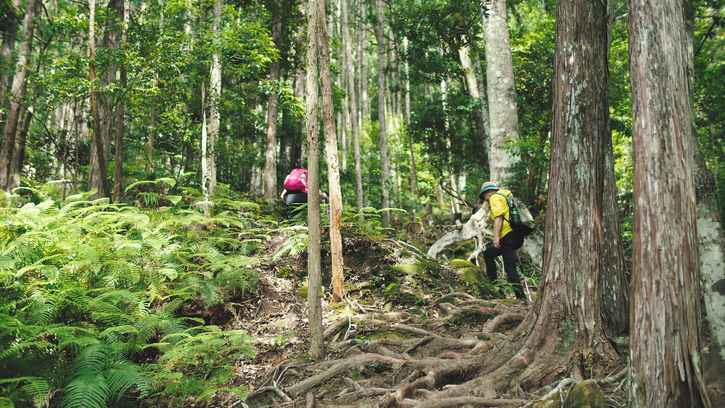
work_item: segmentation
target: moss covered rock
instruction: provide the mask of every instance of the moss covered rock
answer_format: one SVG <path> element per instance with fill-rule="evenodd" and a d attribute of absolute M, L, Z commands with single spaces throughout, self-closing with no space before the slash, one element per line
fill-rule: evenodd
<path fill-rule="evenodd" d="M 561 406 L 561 399 L 559 394 L 558 393 L 544 400 L 538 402 L 534 404 L 534 408 L 560 408 Z"/>
<path fill-rule="evenodd" d="M 586 407 L 591 408 L 607 408 L 608 406 L 606 398 L 603 392 L 597 383 L 593 380 L 586 380 L 574 386 L 565 401 L 563 408 L 582 408 Z"/>

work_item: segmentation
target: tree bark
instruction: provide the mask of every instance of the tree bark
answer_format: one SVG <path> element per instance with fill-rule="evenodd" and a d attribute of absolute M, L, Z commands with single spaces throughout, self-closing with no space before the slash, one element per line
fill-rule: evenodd
<path fill-rule="evenodd" d="M 632 93 L 635 215 L 634 224 L 632 295 L 629 379 L 630 387 L 630 406 L 685 407 L 710 406 L 702 374 L 700 324 L 701 302 L 694 175 L 693 109 L 687 74 L 687 49 L 682 0 L 664 0 L 657 2 L 630 0 L 628 20 L 630 75 Z"/>
<path fill-rule="evenodd" d="M 278 194 L 277 189 L 277 130 L 278 108 L 278 94 L 274 92 L 270 94 L 268 101 L 266 141 L 264 177 L 264 198 L 270 200 L 276 198 Z M 281 34 L 282 24 L 279 12 L 275 11 L 272 21 L 272 39 L 277 49 L 281 49 Z M 270 79 L 273 83 L 279 81 L 280 75 L 281 61 L 278 59 L 272 62 L 270 69 Z M 279 2 L 275 1 L 275 7 L 279 7 Z"/>
<path fill-rule="evenodd" d="M 14 144 L 22 107 L 22 101 L 25 97 L 26 89 L 25 83 L 30 59 L 35 14 L 38 2 L 37 0 L 29 0 L 26 6 L 26 11 L 23 21 L 22 36 L 15 68 L 15 73 L 11 87 L 11 93 L 9 100 L 7 118 L 5 125 L 2 142 L 0 145 L 0 188 L 9 191 L 11 180 L 11 164 Z"/>
<path fill-rule="evenodd" d="M 513 166 L 519 161 L 518 157 L 512 155 L 503 147 L 506 141 L 518 142 L 519 134 L 516 95 L 514 84 L 513 66 L 507 21 L 506 0 L 486 0 L 484 3 L 488 16 L 484 16 L 484 31 L 487 71 L 488 95 L 490 123 L 490 145 L 489 151 L 490 175 L 489 179 L 506 187 L 514 174 Z"/>
<path fill-rule="evenodd" d="M 318 39 L 319 21 L 317 15 L 318 11 L 317 2 L 322 0 L 309 0 L 308 7 L 307 70 L 305 103 L 306 107 L 306 124 L 308 143 L 308 191 L 313 193 L 308 194 L 308 299 L 310 343 L 310 358 L 315 361 L 321 361 L 325 355 L 322 323 L 321 288 L 322 283 L 321 270 L 321 225 L 319 197 L 316 193 L 319 189 L 318 106 Z"/>
<path fill-rule="evenodd" d="M 385 89 L 385 68 L 386 64 L 385 59 L 384 16 L 383 0 L 376 0 L 377 21 L 375 28 L 375 33 L 377 41 L 378 55 L 378 107 L 379 135 L 381 155 L 381 172 L 382 194 L 382 228 L 390 228 L 390 213 L 386 209 L 390 207 L 389 198 L 389 187 L 388 187 L 390 175 L 388 154 L 387 149 L 387 143 Z"/>
<path fill-rule="evenodd" d="M 319 37 L 318 42 L 320 75 L 323 105 L 324 131 L 326 142 L 326 152 L 328 167 L 328 178 L 330 198 L 330 241 L 331 246 L 333 298 L 337 303 L 346 300 L 346 292 L 344 284 L 343 266 L 342 241 L 340 229 L 342 212 L 342 200 L 340 182 L 337 141 L 335 132 L 334 103 L 332 93 L 332 75 L 330 65 L 330 57 L 327 33 L 325 26 L 325 10 L 323 1 L 317 1 L 318 10 L 317 12 L 319 25 L 318 30 Z M 308 197 L 316 194 L 317 190 L 309 189 Z"/>

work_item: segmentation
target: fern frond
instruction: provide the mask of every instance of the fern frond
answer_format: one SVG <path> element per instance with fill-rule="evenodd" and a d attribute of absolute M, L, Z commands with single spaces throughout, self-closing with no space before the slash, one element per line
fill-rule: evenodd
<path fill-rule="evenodd" d="M 146 396 L 150 390 L 150 385 L 141 372 L 139 366 L 129 361 L 116 361 L 109 368 L 106 377 L 108 386 L 111 392 L 118 396 L 125 394 L 130 389 L 134 387 L 140 391 L 141 397 Z"/>
<path fill-rule="evenodd" d="M 18 355 L 25 351 L 29 349 L 36 349 L 43 350 L 47 348 L 53 348 L 56 346 L 50 342 L 44 341 L 24 341 L 14 344 L 1 352 L 0 353 L 0 360 L 4 359 L 12 355 Z"/>
<path fill-rule="evenodd" d="M 26 377 L 28 384 L 22 387 L 23 391 L 29 396 L 36 408 L 39 408 L 48 406 L 51 394 L 51 383 L 46 379 L 38 377 Z"/>
<path fill-rule="evenodd" d="M 38 325 L 43 326 L 51 323 L 55 316 L 54 300 L 52 298 L 48 298 L 45 293 L 38 290 L 33 290 L 29 298 L 28 306 L 23 309 L 28 313 L 29 316 L 25 323 L 29 325 Z"/>
<path fill-rule="evenodd" d="M 48 406 L 50 395 L 51 384 L 45 378 L 34 376 L 25 376 L 21 377 L 18 377 L 6 379 L 0 379 L 0 385 L 7 384 L 20 384 L 27 383 L 21 387 L 22 391 L 33 401 L 33 405 L 38 408 Z"/>
<path fill-rule="evenodd" d="M 100 371 L 92 371 L 88 372 L 82 372 L 73 379 L 65 388 L 66 394 L 61 404 L 65 408 L 102 408 L 107 407 L 107 402 L 110 395 L 110 390 L 106 380 Z"/>
<path fill-rule="evenodd" d="M 290 256 L 295 256 L 307 249 L 308 243 L 307 227 L 303 229 L 291 229 L 289 230 L 295 232 L 288 237 L 286 241 L 278 248 L 273 257 L 273 261 L 276 262 L 280 260 L 286 253 Z"/>

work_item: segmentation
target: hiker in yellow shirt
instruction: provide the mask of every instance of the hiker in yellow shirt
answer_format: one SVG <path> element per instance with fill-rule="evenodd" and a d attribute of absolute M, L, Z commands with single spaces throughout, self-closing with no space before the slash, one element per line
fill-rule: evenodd
<path fill-rule="evenodd" d="M 516 266 L 516 251 L 523 245 L 524 236 L 512 229 L 509 223 L 510 217 L 508 204 L 505 196 L 512 193 L 508 190 L 501 190 L 492 182 L 485 182 L 481 188 L 479 197 L 490 204 L 491 216 L 494 222 L 493 245 L 489 247 L 483 252 L 488 277 L 491 282 L 497 280 L 497 267 L 495 261 L 496 256 L 502 256 L 505 271 L 509 281 L 513 286 L 514 293 L 519 300 L 526 300 Z"/>

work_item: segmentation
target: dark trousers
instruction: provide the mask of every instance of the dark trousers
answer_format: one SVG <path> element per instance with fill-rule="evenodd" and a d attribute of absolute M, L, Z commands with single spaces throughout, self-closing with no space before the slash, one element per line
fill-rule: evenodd
<path fill-rule="evenodd" d="M 500 248 L 496 248 L 492 245 L 483 252 L 488 277 L 491 282 L 497 280 L 497 267 L 495 261 L 496 256 L 502 256 L 504 267 L 508 280 L 513 286 L 514 293 L 518 299 L 525 299 L 521 281 L 518 275 L 516 264 L 517 260 L 517 256 L 516 251 L 523 245 L 524 237 L 513 230 L 500 239 Z"/>
<path fill-rule="evenodd" d="M 301 211 L 300 205 L 308 203 L 308 195 L 301 191 L 289 191 L 285 196 L 285 201 L 286 213 L 288 220 L 290 220 Z"/>

